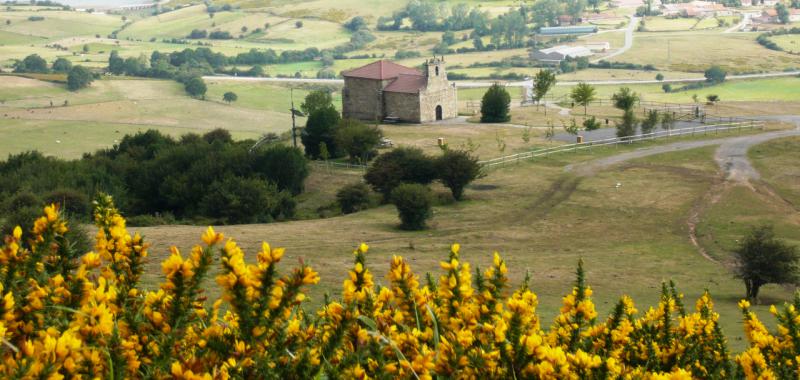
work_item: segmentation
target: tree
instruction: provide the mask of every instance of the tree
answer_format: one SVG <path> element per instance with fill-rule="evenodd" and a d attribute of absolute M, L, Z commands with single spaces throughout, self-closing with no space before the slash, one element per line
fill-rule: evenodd
<path fill-rule="evenodd" d="M 426 228 L 426 221 L 432 217 L 432 198 L 429 190 L 426 186 L 419 184 L 401 184 L 391 192 L 391 198 L 397 209 L 401 223 L 401 229 L 410 230 L 421 230 Z"/>
<path fill-rule="evenodd" d="M 534 98 L 538 105 L 541 101 L 555 84 L 556 80 L 555 72 L 548 70 L 540 70 L 533 78 L 534 83 L 533 86 Z M 545 109 L 545 116 L 546 114 L 546 107 Z"/>
<path fill-rule="evenodd" d="M 719 101 L 720 100 L 718 95 L 714 94 L 710 94 L 706 96 L 707 101 L 711 104 L 713 104 Z"/>
<path fill-rule="evenodd" d="M 672 113 L 666 112 L 662 115 L 661 120 L 661 128 L 664 130 L 669 130 L 673 129 L 675 122 L 675 118 Z"/>
<path fill-rule="evenodd" d="M 362 16 L 356 16 L 349 21 L 344 24 L 345 28 L 349 29 L 350 31 L 354 32 L 367 27 L 367 24 L 365 20 Z"/>
<path fill-rule="evenodd" d="M 634 112 L 631 110 L 626 110 L 623 115 L 622 121 L 616 124 L 616 130 L 617 128 L 616 134 L 618 138 L 625 138 L 633 136 L 636 134 L 637 122 Z"/>
<path fill-rule="evenodd" d="M 765 225 L 752 228 L 734 251 L 737 261 L 735 269 L 736 277 L 742 279 L 746 288 L 746 298 L 757 302 L 760 287 L 766 284 L 779 284 L 796 283 L 798 279 L 798 264 L 799 258 L 796 246 L 790 246 L 776 238 L 772 226 Z"/>
<path fill-rule="evenodd" d="M 482 98 L 481 107 L 481 117 L 480 121 L 483 123 L 506 122 L 510 120 L 510 96 L 506 89 L 498 83 L 494 83 L 486 92 Z"/>
<path fill-rule="evenodd" d="M 462 199 L 464 187 L 479 177 L 481 173 L 478 158 L 463 150 L 451 150 L 447 149 L 436 161 L 436 167 L 439 178 L 443 185 L 451 190 L 453 198 L 459 201 Z"/>
<path fill-rule="evenodd" d="M 88 44 L 84 44 L 82 48 L 83 53 L 88 53 L 90 52 L 90 48 Z"/>
<path fill-rule="evenodd" d="M 72 67 L 72 62 L 62 57 L 60 57 L 55 60 L 52 66 L 53 71 L 59 73 L 68 73 Z"/>
<path fill-rule="evenodd" d="M 357 183 L 346 185 L 336 192 L 336 198 L 343 214 L 348 214 L 368 208 L 371 203 L 370 194 L 370 190 L 368 186 L 360 182 Z"/>
<path fill-rule="evenodd" d="M 310 115 L 315 112 L 322 109 L 328 108 L 333 106 L 331 92 L 324 90 L 316 90 L 308 93 L 305 98 L 303 103 L 300 105 L 300 109 L 307 115 Z"/>
<path fill-rule="evenodd" d="M 202 77 L 195 76 L 188 80 L 185 84 L 185 91 L 191 96 L 196 98 L 203 97 L 207 91 L 207 87 Z"/>
<path fill-rule="evenodd" d="M 790 13 L 787 7 L 783 3 L 779 2 L 775 5 L 776 14 L 777 12 L 778 21 L 782 24 L 788 24 L 790 21 Z"/>
<path fill-rule="evenodd" d="M 230 104 L 232 102 L 234 102 L 238 100 L 238 95 L 235 93 L 230 91 L 223 93 L 223 101 L 224 101 Z"/>
<path fill-rule="evenodd" d="M 642 134 L 648 134 L 653 132 L 657 126 L 659 121 L 659 112 L 653 108 L 652 110 L 648 110 L 645 119 L 641 123 L 641 128 Z"/>
<path fill-rule="evenodd" d="M 672 87 L 671 84 L 667 83 L 666 83 L 662 85 L 662 90 L 666 93 L 670 93 L 672 91 Z"/>
<path fill-rule="evenodd" d="M 78 65 L 73 67 L 69 72 L 67 78 L 67 88 L 71 91 L 76 91 L 83 88 L 87 87 L 93 80 L 93 76 L 91 72 L 86 68 L 82 66 Z"/>
<path fill-rule="evenodd" d="M 46 73 L 49 71 L 47 66 L 47 62 L 41 57 L 37 54 L 32 54 L 25 57 L 22 61 L 18 61 L 15 65 L 15 69 L 14 72 L 41 73 Z"/>
<path fill-rule="evenodd" d="M 383 136 L 382 132 L 377 126 L 367 125 L 356 120 L 348 119 L 342 119 L 335 133 L 335 143 L 338 148 L 347 153 L 351 161 L 356 161 L 361 160 L 364 164 L 371 159 L 380 143 Z"/>
<path fill-rule="evenodd" d="M 303 27 L 303 21 L 296 21 L 295 25 L 298 29 Z"/>
<path fill-rule="evenodd" d="M 614 106 L 617 108 L 627 112 L 631 110 L 639 100 L 639 95 L 627 87 L 622 87 L 619 91 L 613 94 L 612 99 L 614 102 Z"/>
<path fill-rule="evenodd" d="M 704 74 L 706 81 L 715 84 L 721 83 L 725 81 L 727 75 L 726 71 L 719 66 L 715 65 L 707 69 Z"/>
<path fill-rule="evenodd" d="M 540 27 L 552 26 L 557 24 L 557 19 L 562 11 L 561 3 L 557 0 L 537 0 L 532 7 L 533 21 Z"/>
<path fill-rule="evenodd" d="M 125 66 L 124 59 L 120 57 L 118 52 L 115 50 L 110 53 L 108 65 L 108 71 L 115 75 L 119 75 L 123 74 L 125 70 Z"/>
<path fill-rule="evenodd" d="M 662 73 L 658 73 L 655 78 L 658 81 L 662 81 L 664 79 L 664 75 Z"/>
<path fill-rule="evenodd" d="M 366 182 L 377 192 L 383 195 L 384 202 L 388 202 L 393 189 L 402 183 L 409 183 L 430 184 L 437 176 L 435 162 L 432 158 L 426 155 L 419 148 L 401 147 L 378 156 L 368 169 L 364 177 Z"/>
<path fill-rule="evenodd" d="M 573 88 L 570 96 L 573 101 L 578 104 L 584 106 L 584 115 L 588 114 L 587 113 L 587 107 L 589 103 L 595 100 L 595 88 L 587 83 L 581 82 Z"/>
<path fill-rule="evenodd" d="M 306 123 L 306 127 L 301 131 L 301 140 L 304 146 L 306 155 L 314 159 L 320 158 L 320 143 L 324 143 L 332 159 L 339 156 L 339 150 L 335 141 L 336 130 L 340 120 L 339 112 L 331 105 L 321 109 L 314 110 L 309 116 Z"/>

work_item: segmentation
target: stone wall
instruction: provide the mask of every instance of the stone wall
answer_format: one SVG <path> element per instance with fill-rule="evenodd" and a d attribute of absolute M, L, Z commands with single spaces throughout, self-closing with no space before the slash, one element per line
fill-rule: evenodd
<path fill-rule="evenodd" d="M 442 119 L 448 119 L 458 117 L 457 91 L 453 83 L 444 88 L 424 90 L 420 95 L 420 102 L 421 106 L 420 113 L 420 122 L 427 122 L 436 121 L 436 106 L 442 106 Z"/>
<path fill-rule="evenodd" d="M 385 108 L 387 117 L 396 117 L 405 122 L 420 123 L 420 96 L 416 93 L 405 93 L 385 92 L 384 95 Z"/>
<path fill-rule="evenodd" d="M 343 107 L 342 112 L 344 118 L 348 118 L 371 121 L 383 119 L 383 107 L 380 94 L 385 84 L 378 80 L 345 77 L 345 83 L 342 98 Z"/>

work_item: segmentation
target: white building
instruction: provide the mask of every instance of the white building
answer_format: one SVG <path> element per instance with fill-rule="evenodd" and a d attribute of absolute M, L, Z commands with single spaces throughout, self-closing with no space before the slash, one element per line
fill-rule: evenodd
<path fill-rule="evenodd" d="M 531 58 L 540 62 L 556 64 L 567 58 L 572 58 L 587 57 L 593 55 L 593 52 L 588 48 L 584 46 L 574 46 L 561 45 L 553 47 L 534 51 L 531 54 Z"/>

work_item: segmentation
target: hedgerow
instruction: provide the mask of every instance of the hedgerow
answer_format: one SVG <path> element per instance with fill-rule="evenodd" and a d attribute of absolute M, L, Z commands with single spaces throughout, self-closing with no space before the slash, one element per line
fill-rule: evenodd
<path fill-rule="evenodd" d="M 572 291 L 564 297 L 560 313 L 548 328 L 537 314 L 538 297 L 529 289 L 527 279 L 517 288 L 510 288 L 505 261 L 495 252 L 491 266 L 483 272 L 460 260 L 458 244 L 453 245 L 437 282 L 430 274 L 423 281 L 400 255 L 391 258 L 386 286 L 378 286 L 367 263 L 368 247 L 362 243 L 354 252 L 354 264 L 346 275 L 339 300 L 326 298 L 319 308 L 310 308 L 305 288 L 319 282 L 319 275 L 304 262 L 287 274 L 278 269 L 285 250 L 264 243 L 251 263 L 236 242 L 209 228 L 202 236 L 202 242 L 186 254 L 173 247 L 170 256 L 162 263 L 163 281 L 156 289 L 145 289 L 140 283 L 150 245 L 138 234 L 131 235 L 109 196 L 95 201 L 96 244 L 93 252 L 76 251 L 65 236 L 69 228 L 55 205 L 46 206 L 25 240 L 19 226 L 5 239 L 0 252 L 0 378 L 308 379 L 312 378 L 407 379 L 458 378 L 515 379 L 538 378 L 571 379 L 798 378 L 799 298 L 782 310 L 772 309 L 778 321 L 778 334 L 772 335 L 750 310 L 748 302 L 741 302 L 749 348 L 732 360 L 709 293 L 702 295 L 690 310 L 672 284 L 663 284 L 660 304 L 640 313 L 630 298 L 622 297 L 610 315 L 602 319 L 597 312 L 580 263 Z M 209 299 L 204 290 L 212 265 L 220 265 L 215 279 L 223 294 L 219 299 Z"/>

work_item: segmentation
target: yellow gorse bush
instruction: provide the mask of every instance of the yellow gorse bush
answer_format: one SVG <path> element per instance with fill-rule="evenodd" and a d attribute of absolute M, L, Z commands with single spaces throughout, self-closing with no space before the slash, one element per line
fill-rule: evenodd
<path fill-rule="evenodd" d="M 640 313 L 629 297 L 623 297 L 606 319 L 599 318 L 580 263 L 572 292 L 564 297 L 560 313 L 548 328 L 537 315 L 537 297 L 528 287 L 527 278 L 518 289 L 509 289 L 506 264 L 497 252 L 487 271 L 474 270 L 459 257 L 459 245 L 453 245 L 437 282 L 431 275 L 421 280 L 401 256 L 391 258 L 387 287 L 376 286 L 367 262 L 368 247 L 363 243 L 354 251 L 354 263 L 343 283 L 341 300 L 327 300 L 317 311 L 304 306 L 306 286 L 318 283 L 319 275 L 304 263 L 286 275 L 277 271 L 284 251 L 264 244 L 251 263 L 236 243 L 210 228 L 202 235 L 202 243 L 185 255 L 174 247 L 162 266 L 164 280 L 156 290 L 143 290 L 138 284 L 149 247 L 140 235 L 130 235 L 108 196 L 95 201 L 96 245 L 91 253 L 76 252 L 65 237 L 68 228 L 55 205 L 47 206 L 23 242 L 23 230 L 17 227 L 0 248 L 0 377 L 26 379 L 154 378 L 159 379 L 286 379 L 333 378 L 426 379 L 439 378 L 510 379 L 646 379 L 797 378 L 799 365 L 800 298 L 780 311 L 773 309 L 779 324 L 777 335 L 771 334 L 742 301 L 741 305 L 750 349 L 731 360 L 709 294 L 702 295 L 692 311 L 687 310 L 673 284 L 663 286 L 660 304 Z M 215 280 L 224 294 L 207 309 L 203 288 L 210 268 L 217 261 L 221 268 Z"/>

